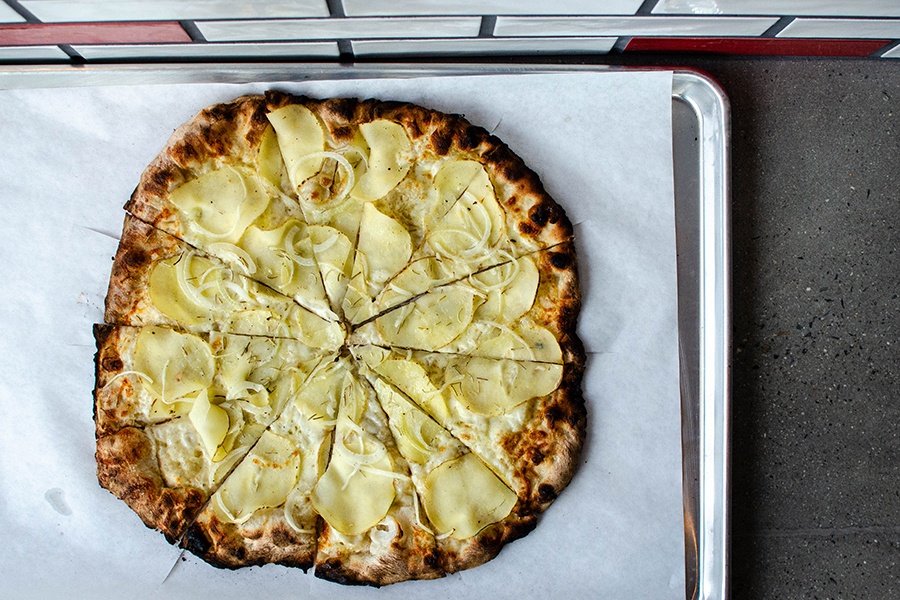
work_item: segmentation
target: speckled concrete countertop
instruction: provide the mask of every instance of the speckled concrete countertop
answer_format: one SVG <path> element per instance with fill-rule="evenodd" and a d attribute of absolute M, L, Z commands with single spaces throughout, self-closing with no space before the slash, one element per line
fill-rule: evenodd
<path fill-rule="evenodd" d="M 642 57 L 640 64 L 677 64 L 702 68 L 719 81 L 731 99 L 733 122 L 733 277 L 734 319 L 733 396 L 732 595 L 735 600 L 769 598 L 900 598 L 900 257 L 900 63 L 886 60 L 715 59 L 690 57 Z"/>

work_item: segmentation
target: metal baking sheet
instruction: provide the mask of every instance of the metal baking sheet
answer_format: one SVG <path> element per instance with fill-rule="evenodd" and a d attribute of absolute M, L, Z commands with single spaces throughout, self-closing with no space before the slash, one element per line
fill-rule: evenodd
<path fill-rule="evenodd" d="M 722 91 L 711 79 L 692 71 L 676 70 L 673 74 L 672 112 L 675 189 L 676 242 L 678 255 L 678 308 L 682 423 L 686 599 L 724 599 L 728 597 L 728 554 L 730 366 L 730 142 L 728 103 Z M 618 70 L 610 67 L 584 66 L 441 64 L 404 65 L 370 64 L 352 66 L 267 64 L 151 65 L 133 65 L 64 67 L 54 66 L 5 67 L 0 72 L 0 89 L 77 87 L 105 85 L 193 83 L 237 83 L 375 78 L 409 78 L 442 75 L 501 74 Z"/>

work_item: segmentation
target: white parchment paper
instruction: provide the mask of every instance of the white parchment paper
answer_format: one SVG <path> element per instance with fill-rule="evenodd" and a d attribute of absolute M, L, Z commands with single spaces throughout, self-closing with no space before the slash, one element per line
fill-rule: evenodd
<path fill-rule="evenodd" d="M 193 85 L 0 91 L 0 404 L 0 578 L 9 597 L 350 598 L 550 598 L 684 598 L 684 574 L 671 125 L 671 72 L 611 73 L 489 76 L 267 85 Z M 204 106 L 270 87 L 317 96 L 352 95 L 411 101 L 465 116 L 497 134 L 540 174 L 548 191 L 564 206 L 576 227 L 584 306 L 578 329 L 589 354 L 584 390 L 589 412 L 588 436 L 579 473 L 529 536 L 506 547 L 498 558 L 481 567 L 432 582 L 407 582 L 380 590 L 339 587 L 277 565 L 231 572 L 217 570 L 167 544 L 161 535 L 146 528 L 126 505 L 98 486 L 95 475 L 92 413 L 93 355 L 92 323 L 102 321 L 102 308 L 125 203 L 143 170 L 175 128 Z"/>

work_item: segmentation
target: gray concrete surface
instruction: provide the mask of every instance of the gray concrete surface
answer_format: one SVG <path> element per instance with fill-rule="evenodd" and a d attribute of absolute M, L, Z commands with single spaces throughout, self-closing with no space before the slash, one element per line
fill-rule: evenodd
<path fill-rule="evenodd" d="M 731 99 L 733 115 L 733 217 L 734 321 L 732 597 L 736 600 L 768 598 L 900 598 L 900 258 L 900 60 L 715 59 L 691 57 L 642 57 L 639 62 L 690 65 L 704 69 L 718 79 Z"/>

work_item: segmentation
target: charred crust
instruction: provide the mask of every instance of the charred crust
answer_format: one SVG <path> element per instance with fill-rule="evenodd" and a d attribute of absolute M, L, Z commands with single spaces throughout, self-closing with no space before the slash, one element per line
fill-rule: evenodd
<path fill-rule="evenodd" d="M 334 98 L 326 101 L 323 106 L 325 114 L 329 115 L 345 123 L 348 123 L 353 120 L 356 113 L 356 108 L 359 104 L 355 99 L 349 98 Z"/>
<path fill-rule="evenodd" d="M 487 136 L 487 132 L 483 128 L 471 125 L 467 127 L 454 128 L 454 136 L 457 147 L 461 150 L 466 151 L 471 151 L 478 147 Z"/>
<path fill-rule="evenodd" d="M 492 161 L 500 175 L 508 181 L 515 183 L 525 178 L 530 171 L 524 164 L 518 156 L 516 155 L 504 144 L 499 146 L 491 152 L 490 156 Z"/>
<path fill-rule="evenodd" d="M 541 201 L 529 210 L 529 219 L 540 227 L 546 226 L 548 222 L 555 222 L 559 219 L 554 215 L 559 210 L 559 206 L 545 201 Z"/>
<path fill-rule="evenodd" d="M 562 270 L 570 268 L 574 262 L 574 257 L 571 253 L 555 252 L 551 252 L 549 255 L 549 259 L 552 266 L 557 269 Z"/>
<path fill-rule="evenodd" d="M 432 147 L 437 154 L 441 156 L 444 156 L 448 154 L 452 141 L 452 135 L 450 132 L 443 129 L 437 129 L 432 134 L 430 138 Z"/>
<path fill-rule="evenodd" d="M 330 558 L 322 562 L 316 564 L 314 573 L 317 578 L 345 585 L 362 586 L 366 585 L 376 587 L 381 587 L 371 581 L 363 580 L 357 576 L 357 574 L 345 568 L 341 560 L 336 558 Z"/>
<path fill-rule="evenodd" d="M 519 231 L 524 235 L 528 237 L 533 237 L 537 235 L 541 231 L 540 227 L 529 221 L 524 220 L 519 222 L 517 226 Z"/>
<path fill-rule="evenodd" d="M 204 533 L 202 529 L 194 525 L 188 529 L 183 538 L 181 544 L 183 548 L 198 556 L 209 560 L 208 554 L 212 547 L 212 543 Z"/>
<path fill-rule="evenodd" d="M 538 488 L 538 496 L 539 500 L 543 503 L 549 503 L 555 500 L 558 495 L 555 489 L 551 485 L 547 484 L 541 484 Z"/>
<path fill-rule="evenodd" d="M 331 134 L 335 141 L 340 142 L 347 142 L 351 141 L 354 137 L 354 133 L 353 129 L 349 126 L 345 125 L 340 125 L 342 126 L 337 126 L 331 129 Z"/>

